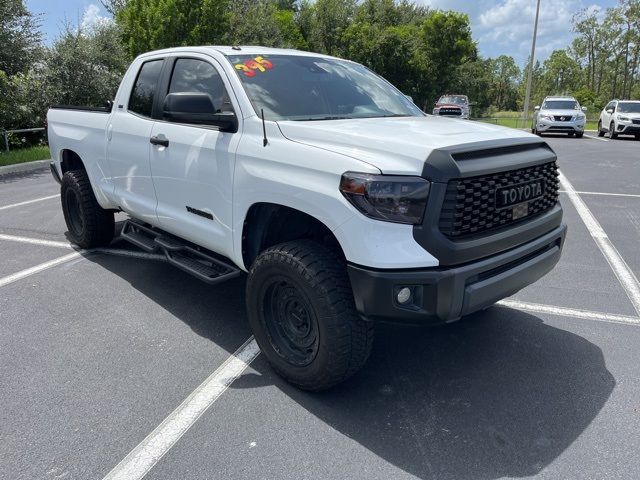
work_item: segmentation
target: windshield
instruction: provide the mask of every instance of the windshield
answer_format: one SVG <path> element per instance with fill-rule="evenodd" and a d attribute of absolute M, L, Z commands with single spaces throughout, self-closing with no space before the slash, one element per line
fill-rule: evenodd
<path fill-rule="evenodd" d="M 543 103 L 542 109 L 557 110 L 579 110 L 579 104 L 574 100 L 548 100 Z"/>
<path fill-rule="evenodd" d="M 640 113 L 640 102 L 619 102 L 617 108 L 617 112 L 620 113 Z"/>
<path fill-rule="evenodd" d="M 447 103 L 452 104 L 463 105 L 467 104 L 467 98 L 463 96 L 443 96 L 439 99 L 438 103 Z"/>
<path fill-rule="evenodd" d="M 404 116 L 420 116 L 424 115 L 410 100 L 384 80 L 363 66 L 355 63 L 340 60 L 317 57 L 286 55 L 238 55 L 228 57 L 234 67 L 257 114 L 263 109 L 265 118 L 271 120 L 327 120 L 349 118 L 362 118 Z"/>

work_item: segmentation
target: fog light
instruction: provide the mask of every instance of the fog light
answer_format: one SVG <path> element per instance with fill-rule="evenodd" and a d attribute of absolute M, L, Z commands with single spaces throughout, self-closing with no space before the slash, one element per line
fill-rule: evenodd
<path fill-rule="evenodd" d="M 408 303 L 411 299 L 412 295 L 412 293 L 411 289 L 407 287 L 403 287 L 398 291 L 397 296 L 397 300 L 399 304 L 404 304 Z"/>

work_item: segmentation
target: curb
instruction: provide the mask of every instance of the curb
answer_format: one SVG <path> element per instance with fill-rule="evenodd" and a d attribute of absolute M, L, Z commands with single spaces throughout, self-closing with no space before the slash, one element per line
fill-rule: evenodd
<path fill-rule="evenodd" d="M 28 162 L 27 162 L 4 166 L 0 167 L 0 176 L 9 174 L 29 172 L 42 169 L 49 168 L 50 159 Z"/>

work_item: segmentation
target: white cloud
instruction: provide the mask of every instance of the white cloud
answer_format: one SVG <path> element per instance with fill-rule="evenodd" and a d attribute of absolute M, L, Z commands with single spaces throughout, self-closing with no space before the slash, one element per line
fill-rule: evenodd
<path fill-rule="evenodd" d="M 82 30 L 91 30 L 95 28 L 100 26 L 109 24 L 114 21 L 109 17 L 101 15 L 101 10 L 99 6 L 95 4 L 91 4 L 85 8 L 80 24 Z"/>

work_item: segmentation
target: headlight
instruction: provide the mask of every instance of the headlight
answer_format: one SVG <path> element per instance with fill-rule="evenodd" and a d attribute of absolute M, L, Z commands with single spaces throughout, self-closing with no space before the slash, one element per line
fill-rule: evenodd
<path fill-rule="evenodd" d="M 623 117 L 625 116 L 618 115 L 617 117 L 619 121 L 628 122 L 631 120 L 627 117 Z"/>
<path fill-rule="evenodd" d="M 543 114 L 539 116 L 539 119 L 544 120 L 554 121 L 554 117 L 551 115 L 550 115 Z"/>
<path fill-rule="evenodd" d="M 422 220 L 426 205 L 431 183 L 423 178 L 410 176 L 375 175 L 363 173 L 348 172 L 342 175 L 340 186 L 340 190 L 343 194 L 360 212 L 369 217 L 380 220 L 398 223 L 411 224 L 419 224 Z"/>
<path fill-rule="evenodd" d="M 583 120 L 587 117 L 583 114 L 579 114 L 576 116 L 576 120 Z"/>
<path fill-rule="evenodd" d="M 432 113 L 434 114 L 432 115 L 436 115 L 438 114 L 440 109 L 438 108 L 434 108 Z"/>

